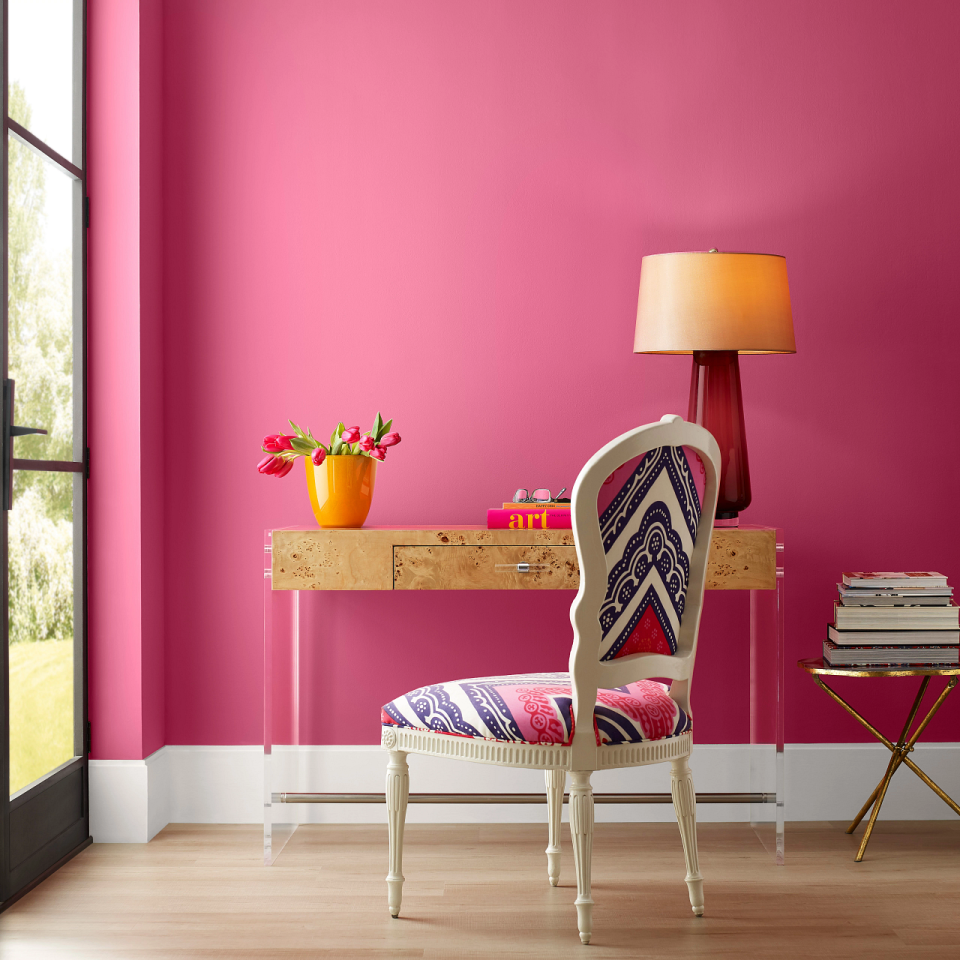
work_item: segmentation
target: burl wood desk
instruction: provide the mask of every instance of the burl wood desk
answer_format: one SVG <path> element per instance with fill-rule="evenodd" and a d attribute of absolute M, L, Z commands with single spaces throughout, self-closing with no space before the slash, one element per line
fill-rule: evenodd
<path fill-rule="evenodd" d="M 266 532 L 264 547 L 264 752 L 265 864 L 273 863 L 294 828 L 291 803 L 383 802 L 384 794 L 344 794 L 305 792 L 303 764 L 289 761 L 300 745 L 300 697 L 309 691 L 300 684 L 300 595 L 301 591 L 385 590 L 577 590 L 579 572 L 572 530 L 491 530 L 477 526 L 381 526 L 356 529 L 286 528 Z M 750 789 L 741 793 L 698 794 L 698 802 L 751 803 L 751 822 L 778 863 L 783 864 L 783 544 L 779 529 L 770 527 L 746 526 L 714 530 L 706 580 L 706 590 L 750 590 L 750 644 L 741 654 L 750 672 Z M 545 794 L 410 794 L 410 803 L 545 803 Z M 596 803 L 638 803 L 671 802 L 671 794 L 595 794 Z M 289 601 L 286 610 L 276 606 L 283 597 Z M 283 773 L 278 766 L 278 754 L 284 754 Z"/>

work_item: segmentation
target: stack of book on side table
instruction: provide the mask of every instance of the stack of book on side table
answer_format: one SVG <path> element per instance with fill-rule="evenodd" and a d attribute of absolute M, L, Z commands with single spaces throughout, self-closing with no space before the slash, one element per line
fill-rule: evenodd
<path fill-rule="evenodd" d="M 835 609 L 834 623 L 828 626 L 828 638 L 823 645 L 823 657 L 826 664 L 836 666 L 887 668 L 901 666 L 956 666 L 960 661 L 960 608 L 952 598 L 953 588 L 948 586 L 946 577 L 936 572 L 850 572 L 843 574 Z"/>

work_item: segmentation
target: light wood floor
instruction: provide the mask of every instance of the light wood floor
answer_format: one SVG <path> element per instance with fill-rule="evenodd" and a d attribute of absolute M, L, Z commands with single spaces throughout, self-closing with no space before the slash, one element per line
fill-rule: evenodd
<path fill-rule="evenodd" d="M 764 958 L 947 958 L 960 956 L 960 821 L 879 823 L 864 863 L 854 864 L 855 841 L 837 824 L 788 824 L 788 865 L 777 869 L 746 824 L 700 824 L 701 867 L 705 878 L 706 917 L 695 919 L 688 904 L 678 829 L 672 824 L 597 824 L 594 854 L 594 941 L 582 947 L 577 939 L 572 862 L 567 842 L 561 887 L 551 888 L 546 880 L 545 827 L 522 825 L 408 826 L 402 919 L 390 920 L 385 900 L 386 828 L 367 826 L 301 826 L 273 868 L 263 867 L 257 827 L 170 825 L 148 845 L 93 845 L 0 917 L 1 960 L 48 958 L 245 958 L 299 960 L 318 958 L 495 958 Z"/>

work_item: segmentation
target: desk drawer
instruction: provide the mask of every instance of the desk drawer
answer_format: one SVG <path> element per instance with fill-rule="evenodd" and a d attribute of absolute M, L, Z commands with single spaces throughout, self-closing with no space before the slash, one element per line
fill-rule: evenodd
<path fill-rule="evenodd" d="M 575 546 L 451 545 L 436 546 L 394 545 L 393 584 L 395 590 L 459 590 L 528 589 L 538 590 L 575 589 L 579 587 L 579 572 Z M 530 572 L 518 572 L 517 564 L 530 564 Z"/>

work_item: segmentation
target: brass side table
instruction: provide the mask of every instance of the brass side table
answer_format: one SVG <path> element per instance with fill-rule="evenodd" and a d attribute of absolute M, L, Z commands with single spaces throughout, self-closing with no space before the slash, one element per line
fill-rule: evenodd
<path fill-rule="evenodd" d="M 869 820 L 855 860 L 861 862 L 891 779 L 902 763 L 910 769 L 960 816 L 960 806 L 922 770 L 909 756 L 919 738 L 960 678 L 960 666 L 942 667 L 905 667 L 901 668 L 833 667 L 826 665 L 822 658 L 798 660 L 798 666 L 813 676 L 816 683 L 890 750 L 892 754 L 884 776 L 845 832 L 851 835 L 872 806 Z M 898 741 L 895 745 L 822 680 L 822 676 L 869 677 L 923 677 L 920 687 Z M 946 685 L 922 721 L 911 735 L 910 729 L 917 715 L 930 680 L 934 676 L 948 677 Z"/>

